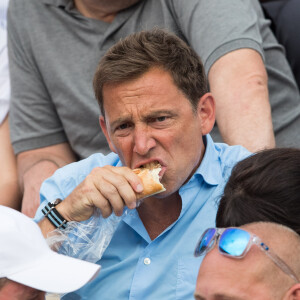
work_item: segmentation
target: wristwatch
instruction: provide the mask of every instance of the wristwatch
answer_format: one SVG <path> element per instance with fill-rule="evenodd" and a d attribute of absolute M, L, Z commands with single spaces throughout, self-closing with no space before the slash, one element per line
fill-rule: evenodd
<path fill-rule="evenodd" d="M 57 211 L 55 207 L 60 203 L 63 201 L 60 199 L 56 199 L 54 203 L 48 202 L 48 203 L 42 210 L 42 212 L 47 219 L 57 228 L 60 228 L 65 229 L 67 226 L 68 221 Z"/>

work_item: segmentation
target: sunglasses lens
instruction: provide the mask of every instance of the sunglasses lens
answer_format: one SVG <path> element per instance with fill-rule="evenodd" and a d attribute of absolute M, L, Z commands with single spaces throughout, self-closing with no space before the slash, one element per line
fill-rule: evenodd
<path fill-rule="evenodd" d="M 199 241 L 195 250 L 195 256 L 199 256 L 203 254 L 211 245 L 211 243 L 216 232 L 216 229 L 214 228 L 209 228 L 204 232 Z"/>
<path fill-rule="evenodd" d="M 223 253 L 228 254 L 232 256 L 238 257 L 242 256 L 247 247 L 248 244 L 250 239 L 250 235 L 248 232 L 241 229 L 235 228 L 227 228 L 222 234 L 219 240 L 219 250 Z"/>

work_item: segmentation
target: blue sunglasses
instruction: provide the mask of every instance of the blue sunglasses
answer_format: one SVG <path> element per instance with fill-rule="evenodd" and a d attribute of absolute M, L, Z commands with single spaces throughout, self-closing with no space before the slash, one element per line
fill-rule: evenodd
<path fill-rule="evenodd" d="M 299 281 L 297 277 L 290 267 L 279 257 L 264 243 L 263 243 L 259 237 L 244 230 L 239 228 L 208 228 L 202 235 L 195 249 L 194 255 L 197 257 L 205 254 L 211 250 L 218 242 L 218 249 L 221 254 L 229 257 L 236 258 L 243 258 L 247 253 L 250 249 L 253 244 L 257 245 L 283 272 L 290 276 L 294 281 L 298 283 Z"/>

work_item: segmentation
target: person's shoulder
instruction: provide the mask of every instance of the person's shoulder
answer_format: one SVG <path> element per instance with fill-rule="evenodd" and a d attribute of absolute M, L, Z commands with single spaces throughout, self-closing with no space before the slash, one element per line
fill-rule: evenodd
<path fill-rule="evenodd" d="M 48 179 L 59 182 L 66 181 L 71 179 L 76 181 L 78 180 L 80 181 L 88 175 L 94 168 L 109 165 L 115 166 L 121 163 L 120 162 L 119 158 L 115 153 L 111 153 L 107 155 L 100 153 L 96 153 L 84 159 L 71 163 L 60 168 L 56 170 L 54 174 Z"/>
<path fill-rule="evenodd" d="M 234 166 L 240 161 L 246 158 L 251 155 L 253 154 L 245 148 L 239 145 L 230 146 L 224 143 L 215 143 L 214 145 L 216 150 L 219 154 L 219 159 L 223 180 L 227 181 L 229 177 Z"/>
<path fill-rule="evenodd" d="M 43 182 L 40 193 L 41 195 L 41 199 L 45 198 L 51 195 L 55 198 L 56 197 L 66 197 L 79 183 L 83 181 L 86 177 L 94 168 L 101 167 L 107 165 L 117 166 L 121 165 L 120 159 L 115 153 L 111 153 L 107 155 L 97 153 L 92 155 L 85 159 L 75 162 L 69 164 L 63 167 L 56 170 L 54 174 Z M 63 191 L 62 195 L 56 193 L 60 193 Z M 51 193 L 55 193 L 52 195 Z"/>
<path fill-rule="evenodd" d="M 116 166 L 120 163 L 120 159 L 118 155 L 113 152 L 110 153 L 106 155 L 101 153 L 97 153 L 93 154 L 87 158 L 80 161 L 78 163 L 95 165 L 100 166 L 109 165 Z"/>
<path fill-rule="evenodd" d="M 62 172 L 73 172 L 79 170 L 83 171 L 84 170 L 89 173 L 93 168 L 97 167 L 101 167 L 106 165 L 117 166 L 120 162 L 119 156 L 112 152 L 106 155 L 105 155 L 101 153 L 96 153 L 86 158 L 76 162 L 70 164 L 60 169 L 58 169 Z"/>
<path fill-rule="evenodd" d="M 219 153 L 219 155 L 222 161 L 227 162 L 227 164 L 235 163 L 251 155 L 251 152 L 242 146 L 238 145 L 230 146 L 228 144 L 222 143 L 215 143 L 215 148 Z"/>

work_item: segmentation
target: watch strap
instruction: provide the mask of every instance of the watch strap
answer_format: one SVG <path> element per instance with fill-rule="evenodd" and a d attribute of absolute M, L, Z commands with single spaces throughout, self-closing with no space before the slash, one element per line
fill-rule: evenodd
<path fill-rule="evenodd" d="M 61 202 L 62 201 L 61 199 L 57 199 L 54 203 L 48 202 L 48 203 L 42 210 L 42 212 L 47 219 L 57 228 L 60 228 L 65 229 L 67 225 L 68 221 L 56 210 L 55 206 Z"/>

